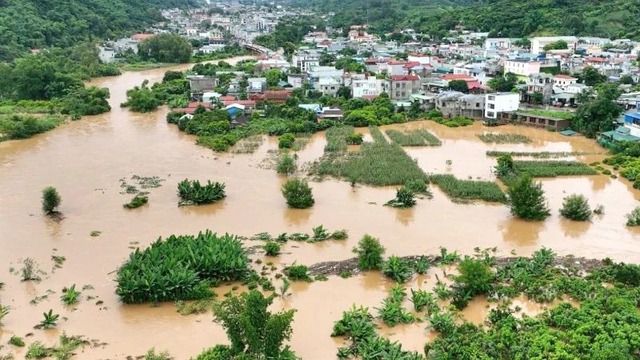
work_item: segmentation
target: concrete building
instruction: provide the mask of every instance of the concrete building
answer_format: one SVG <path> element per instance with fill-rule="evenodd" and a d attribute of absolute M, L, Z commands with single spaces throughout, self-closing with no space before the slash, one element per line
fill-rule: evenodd
<path fill-rule="evenodd" d="M 526 85 L 525 90 L 522 94 L 521 101 L 526 102 L 531 102 L 534 93 L 542 93 L 543 97 L 543 103 L 547 104 L 550 102 L 553 91 L 553 86 L 552 81 L 553 75 L 544 73 L 540 73 L 536 74 L 532 74 L 528 77 Z"/>
<path fill-rule="evenodd" d="M 517 93 L 496 93 L 492 94 L 485 94 L 485 112 L 484 116 L 487 118 L 496 119 L 498 118 L 498 114 L 502 112 L 510 112 L 517 111 L 519 107 L 520 99 L 520 95 Z"/>
<path fill-rule="evenodd" d="M 493 50 L 510 49 L 512 45 L 512 42 L 510 38 L 487 38 L 485 41 L 484 48 L 487 50 Z"/>
<path fill-rule="evenodd" d="M 504 73 L 512 73 L 520 76 L 527 77 L 532 74 L 540 73 L 541 63 L 537 61 L 533 61 L 523 60 L 517 59 L 519 60 L 507 60 L 503 62 L 504 69 Z"/>
<path fill-rule="evenodd" d="M 435 101 L 435 108 L 441 112 L 445 118 L 452 118 L 458 116 L 463 116 L 475 119 L 481 119 L 484 117 L 485 103 L 485 95 L 478 95 L 464 94 L 460 92 L 452 91 L 439 93 Z"/>
<path fill-rule="evenodd" d="M 388 90 L 389 96 L 392 101 L 408 101 L 413 93 L 419 90 L 420 86 L 420 77 L 416 75 L 391 75 L 388 81 Z"/>
<path fill-rule="evenodd" d="M 556 74 L 552 79 L 552 80 L 554 87 L 556 87 L 566 91 L 567 88 L 572 85 L 576 84 L 578 79 L 567 75 L 561 74 Z"/>
<path fill-rule="evenodd" d="M 383 90 L 383 79 L 378 79 L 374 76 L 370 76 L 365 78 L 359 79 L 352 79 L 351 90 L 352 88 L 352 98 L 361 98 L 367 96 L 376 96 L 380 94 Z"/>
<path fill-rule="evenodd" d="M 531 53 L 536 54 L 540 54 L 544 52 L 544 47 L 549 44 L 562 40 L 566 42 L 569 50 L 575 50 L 578 42 L 578 38 L 574 36 L 559 36 L 555 37 L 536 37 L 531 39 Z"/>
<path fill-rule="evenodd" d="M 306 72 L 315 67 L 319 66 L 320 55 L 317 51 L 301 50 L 297 52 L 292 56 L 292 62 L 293 66 L 297 67 L 301 72 Z"/>

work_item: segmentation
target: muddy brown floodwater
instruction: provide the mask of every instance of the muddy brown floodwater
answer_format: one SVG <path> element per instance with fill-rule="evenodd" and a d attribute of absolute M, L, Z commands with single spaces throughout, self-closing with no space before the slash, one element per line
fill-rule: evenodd
<path fill-rule="evenodd" d="M 0 343 L 4 345 L 13 334 L 21 336 L 34 332 L 26 341 L 43 340 L 52 345 L 62 331 L 107 343 L 104 347 L 86 348 L 77 359 L 124 359 L 128 355 L 140 355 L 152 347 L 168 351 L 178 359 L 187 359 L 207 347 L 228 341 L 220 326 L 212 322 L 211 314 L 180 316 L 173 304 L 125 306 L 115 296 L 114 272 L 135 246 L 144 247 L 161 236 L 195 233 L 205 229 L 248 236 L 261 232 L 310 232 L 312 227 L 322 224 L 332 230 L 344 228 L 351 232 L 348 241 L 313 244 L 287 243 L 278 262 L 282 266 L 295 262 L 307 264 L 352 258 L 351 249 L 366 232 L 380 238 L 390 256 L 437 253 L 440 246 L 470 254 L 475 247 L 496 247 L 499 255 L 509 256 L 512 250 L 526 256 L 542 246 L 553 248 L 557 253 L 640 262 L 640 231 L 624 227 L 624 215 L 637 205 L 640 195 L 627 181 L 599 175 L 542 180 L 554 215 L 543 223 L 530 223 L 512 219 L 506 206 L 485 204 L 454 204 L 436 187 L 433 200 L 420 200 L 414 209 L 398 210 L 381 206 L 394 196 L 395 188 L 350 187 L 349 183 L 332 180 L 312 183 L 316 204 L 309 210 L 288 210 L 279 190 L 284 179 L 260 164 L 278 144 L 270 138 L 252 155 L 217 154 L 195 145 L 195 139 L 165 122 L 166 108 L 150 114 L 136 114 L 118 106 L 125 100 L 125 91 L 147 79 L 153 82 L 161 79 L 167 68 L 93 80 L 91 84 L 110 88 L 112 112 L 72 122 L 29 140 L 0 142 L 0 282 L 5 282 L 0 301 L 12 308 L 0 331 Z M 274 308 L 297 308 L 291 345 L 303 359 L 333 359 L 341 340 L 329 338 L 333 321 L 353 304 L 378 307 L 390 285 L 375 272 L 344 279 L 333 276 L 326 282 L 293 284 L 290 297 L 274 302 Z M 448 172 L 462 178 L 495 179 L 490 171 L 496 159 L 485 157 L 486 150 L 603 152 L 592 140 L 566 137 L 553 133 L 520 127 L 502 126 L 491 131 L 524 133 L 535 141 L 526 145 L 485 145 L 475 135 L 486 130 L 480 123 L 464 128 L 450 129 L 429 121 L 392 126 L 396 128 L 427 127 L 443 140 L 442 147 L 406 149 L 426 172 Z M 226 182 L 228 197 L 220 204 L 198 207 L 177 207 L 176 184 L 185 178 Z M 136 175 L 166 178 L 162 187 L 151 190 L 149 206 L 128 212 L 121 207 L 132 195 L 122 195 L 119 180 Z M 557 212 L 564 196 L 576 192 L 585 194 L 593 204 L 604 204 L 605 214 L 583 224 L 560 219 Z M 403 341 L 411 349 L 420 350 L 432 335 L 421 325 L 380 330 L 394 339 Z M 65 219 L 57 223 L 41 215 L 40 191 L 51 184 L 60 191 Z M 43 272 L 42 281 L 22 283 L 14 270 L 20 269 L 20 259 L 34 258 Z M 321 157 L 325 141 L 323 134 L 315 134 L 298 156 L 307 163 Z M 62 288 L 74 284 L 79 288 L 90 284 L 93 289 L 84 290 L 81 302 L 73 307 L 64 307 L 59 298 Z M 44 331 L 32 328 L 50 308 L 64 317 L 57 329 Z M 488 309 L 480 299 L 464 315 L 479 323 Z M 52 254 L 67 258 L 61 269 L 53 270 Z M 430 289 L 432 280 L 415 279 L 411 286 Z M 33 306 L 29 301 L 49 291 L 55 292 Z M 577 158 L 589 162 L 603 159 L 601 154 Z M 23 358 L 25 349 L 11 350 Z M 91 231 L 101 231 L 101 236 L 91 237 Z"/>

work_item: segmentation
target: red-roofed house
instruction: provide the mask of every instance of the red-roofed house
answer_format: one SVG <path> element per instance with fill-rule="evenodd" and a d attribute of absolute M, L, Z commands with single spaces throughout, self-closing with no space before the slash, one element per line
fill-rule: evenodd
<path fill-rule="evenodd" d="M 464 74 L 447 74 L 440 76 L 440 80 L 441 79 L 447 82 L 447 87 L 449 82 L 454 81 L 466 81 L 469 92 L 474 93 L 478 93 L 485 92 L 490 89 L 490 88 L 480 83 L 478 80 L 471 76 Z"/>
<path fill-rule="evenodd" d="M 140 34 L 135 34 L 131 36 L 131 39 L 137 41 L 141 41 L 150 38 L 154 36 L 154 34 L 146 34 L 138 33 Z"/>
<path fill-rule="evenodd" d="M 186 108 L 176 108 L 172 109 L 172 112 L 177 113 L 181 113 L 193 115 L 199 106 L 201 106 L 210 111 L 213 107 L 211 103 L 205 102 L 190 102 Z"/>
<path fill-rule="evenodd" d="M 409 101 L 411 94 L 419 90 L 420 86 L 420 77 L 416 75 L 391 75 L 389 78 L 387 91 L 391 100 L 398 101 Z"/>
<path fill-rule="evenodd" d="M 407 62 L 405 61 L 392 60 L 387 63 L 387 73 L 390 75 L 407 75 L 408 73 L 408 69 L 406 68 Z"/>
<path fill-rule="evenodd" d="M 251 95 L 250 100 L 254 100 L 257 103 L 261 103 L 268 102 L 277 104 L 281 104 L 285 102 L 291 97 L 291 92 L 287 90 L 273 90 L 271 91 L 265 91 L 264 93 Z"/>

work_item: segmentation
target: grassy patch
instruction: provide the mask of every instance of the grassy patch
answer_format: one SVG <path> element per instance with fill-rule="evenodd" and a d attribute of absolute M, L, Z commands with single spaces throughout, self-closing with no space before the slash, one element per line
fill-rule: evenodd
<path fill-rule="evenodd" d="M 547 161 L 514 161 L 514 171 L 518 174 L 528 173 L 532 177 L 550 177 L 576 175 L 596 175 L 598 172 L 584 163 L 573 161 L 555 161 L 549 160 Z"/>
<path fill-rule="evenodd" d="M 255 136 L 250 136 L 239 141 L 232 147 L 231 152 L 238 154 L 252 154 L 261 146 L 264 141 L 264 137 L 261 135 L 253 135 Z"/>
<path fill-rule="evenodd" d="M 338 126 L 327 129 L 326 133 L 327 143 L 324 149 L 325 153 L 330 152 L 345 152 L 348 148 L 348 144 L 347 140 L 350 134 L 354 132 L 353 126 Z"/>
<path fill-rule="evenodd" d="M 496 183 L 488 181 L 483 181 L 461 180 L 456 178 L 452 175 L 446 175 L 432 175 L 429 177 L 430 181 L 440 187 L 440 189 L 453 199 L 460 200 L 481 200 L 489 202 L 493 202 L 506 203 L 506 197 L 504 193 Z"/>
<path fill-rule="evenodd" d="M 392 141 L 402 146 L 438 146 L 442 145 L 441 140 L 427 130 L 423 129 L 415 129 L 409 131 L 403 132 L 396 130 L 386 130 L 385 132 L 389 137 Z"/>
<path fill-rule="evenodd" d="M 485 133 L 483 134 L 479 134 L 477 135 L 480 140 L 485 143 L 506 144 L 526 144 L 531 142 L 530 138 L 524 135 L 511 133 Z"/>
<path fill-rule="evenodd" d="M 313 165 L 312 173 L 321 176 L 332 176 L 363 184 L 378 186 L 401 185 L 410 180 L 421 179 L 426 179 L 426 175 L 414 160 L 410 158 L 398 144 L 389 143 L 377 127 L 370 127 L 370 133 L 375 141 L 363 143 L 358 151 L 352 152 L 337 151 L 333 153 L 326 153 L 321 160 Z"/>
<path fill-rule="evenodd" d="M 148 203 L 148 196 L 139 194 L 132 198 L 132 199 L 129 203 L 123 204 L 123 207 L 127 209 L 133 209 L 138 208 Z M 94 235 L 96 236 L 100 235 L 98 234 L 99 235 Z"/>

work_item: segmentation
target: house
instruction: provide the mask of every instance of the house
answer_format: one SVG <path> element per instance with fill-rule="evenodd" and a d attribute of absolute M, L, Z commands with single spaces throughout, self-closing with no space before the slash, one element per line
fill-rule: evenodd
<path fill-rule="evenodd" d="M 512 45 L 512 42 L 510 38 L 487 38 L 484 44 L 484 48 L 487 50 L 495 50 L 510 49 Z"/>
<path fill-rule="evenodd" d="M 250 100 L 254 100 L 257 103 L 263 103 L 267 102 L 275 104 L 282 104 L 286 102 L 291 96 L 291 92 L 287 90 L 268 90 L 261 94 L 254 94 L 250 96 Z"/>
<path fill-rule="evenodd" d="M 201 101 L 204 93 L 214 91 L 216 87 L 216 79 L 213 77 L 201 75 L 190 75 L 186 77 L 189 81 L 190 85 L 191 99 Z"/>
<path fill-rule="evenodd" d="M 337 108 L 323 107 L 321 113 L 319 117 L 322 120 L 341 120 L 345 116 L 344 115 L 343 111 L 339 108 Z"/>
<path fill-rule="evenodd" d="M 407 63 L 407 62 L 403 61 L 394 60 L 387 62 L 387 72 L 390 76 L 397 75 L 408 75 L 408 72 L 406 67 Z"/>
<path fill-rule="evenodd" d="M 412 93 L 417 92 L 420 88 L 420 77 L 416 75 L 391 75 L 388 81 L 387 86 L 389 96 L 392 101 L 405 101 L 409 100 Z"/>
<path fill-rule="evenodd" d="M 265 91 L 267 87 L 267 82 L 266 78 L 262 77 L 258 78 L 248 78 L 247 81 L 248 85 L 247 89 L 247 93 L 261 93 Z"/>
<path fill-rule="evenodd" d="M 557 74 L 553 76 L 552 81 L 554 87 L 557 87 L 563 90 L 572 85 L 576 84 L 578 79 L 570 76 L 568 75 L 561 74 Z"/>
<path fill-rule="evenodd" d="M 366 76 L 359 79 L 352 79 L 351 90 L 352 88 L 352 98 L 361 98 L 365 96 L 375 95 L 379 95 L 383 90 L 385 80 L 381 79 L 378 79 L 374 76 Z"/>
<path fill-rule="evenodd" d="M 294 88 L 301 88 L 304 83 L 306 79 L 306 74 L 289 74 L 287 77 L 287 82 Z"/>
<path fill-rule="evenodd" d="M 302 72 L 307 72 L 312 68 L 320 65 L 319 61 L 320 57 L 320 53 L 316 51 L 310 50 L 298 50 L 292 57 L 292 62 L 293 66 L 298 68 Z"/>
<path fill-rule="evenodd" d="M 445 118 L 452 118 L 458 116 L 463 116 L 476 119 L 481 119 L 484 117 L 485 103 L 485 97 L 481 95 L 465 94 L 455 91 L 446 91 L 437 95 L 435 102 L 435 108 L 441 112 Z"/>
<path fill-rule="evenodd" d="M 207 110 L 211 110 L 213 107 L 211 103 L 209 103 L 196 101 L 194 102 L 190 102 L 186 108 L 176 108 L 172 109 L 173 114 L 174 113 L 182 113 L 190 115 L 193 115 L 198 108 L 201 107 L 205 108 Z"/>
<path fill-rule="evenodd" d="M 519 107 L 520 99 L 520 95 L 517 93 L 495 93 L 491 94 L 485 94 L 485 111 L 484 116 L 485 118 L 496 119 L 498 118 L 498 114 L 502 112 L 510 112 L 517 111 Z"/>
<path fill-rule="evenodd" d="M 505 60 L 503 64 L 504 69 L 504 73 L 512 73 L 520 76 L 527 77 L 532 74 L 540 73 L 541 63 L 538 61 L 530 61 L 522 59 L 518 59 L 514 60 Z"/>
<path fill-rule="evenodd" d="M 521 94 L 521 102 L 532 102 L 535 93 L 542 93 L 543 97 L 543 103 L 549 103 L 551 99 L 551 95 L 553 94 L 553 86 L 552 81 L 553 75 L 545 73 L 540 73 L 536 74 L 532 74 L 528 77 L 525 89 Z"/>
<path fill-rule="evenodd" d="M 526 110 L 509 113 L 510 112 L 504 112 L 500 113 L 500 124 L 514 123 L 534 127 L 541 128 L 553 131 L 559 132 L 568 128 L 570 125 L 571 120 L 567 118 L 563 118 L 558 116 L 548 115 L 542 115 L 538 113 L 532 113 L 534 112 L 527 113 Z"/>
<path fill-rule="evenodd" d="M 536 55 L 544 52 L 544 47 L 549 44 L 557 42 L 562 40 L 566 42 L 568 46 L 568 49 L 575 51 L 578 42 L 578 38 L 574 36 L 558 36 L 556 37 L 535 37 L 531 39 L 531 52 Z"/>
<path fill-rule="evenodd" d="M 249 112 L 256 108 L 256 101 L 252 100 L 233 100 L 229 101 L 223 101 L 224 106 L 227 107 L 233 105 L 235 105 L 242 106 L 245 112 Z"/>
<path fill-rule="evenodd" d="M 444 81 L 445 88 L 448 88 L 451 81 L 466 81 L 469 92 L 474 93 L 478 93 L 483 92 L 489 90 L 489 87 L 483 85 L 475 78 L 468 75 L 462 74 L 446 74 L 440 76 L 440 80 Z"/>
<path fill-rule="evenodd" d="M 629 132 L 631 135 L 640 137 L 640 101 L 636 101 L 636 108 L 625 113 L 623 118 L 624 120 L 624 126 L 629 129 Z"/>
<path fill-rule="evenodd" d="M 324 95 L 324 96 L 328 96 L 332 97 L 336 96 L 338 90 L 341 86 L 341 82 L 332 77 L 323 77 L 318 80 L 316 89 Z"/>
<path fill-rule="evenodd" d="M 597 137 L 597 141 L 604 147 L 608 148 L 618 143 L 625 142 L 640 142 L 640 137 L 632 135 L 631 132 L 632 129 L 626 126 L 620 126 L 614 130 L 601 133 Z"/>

